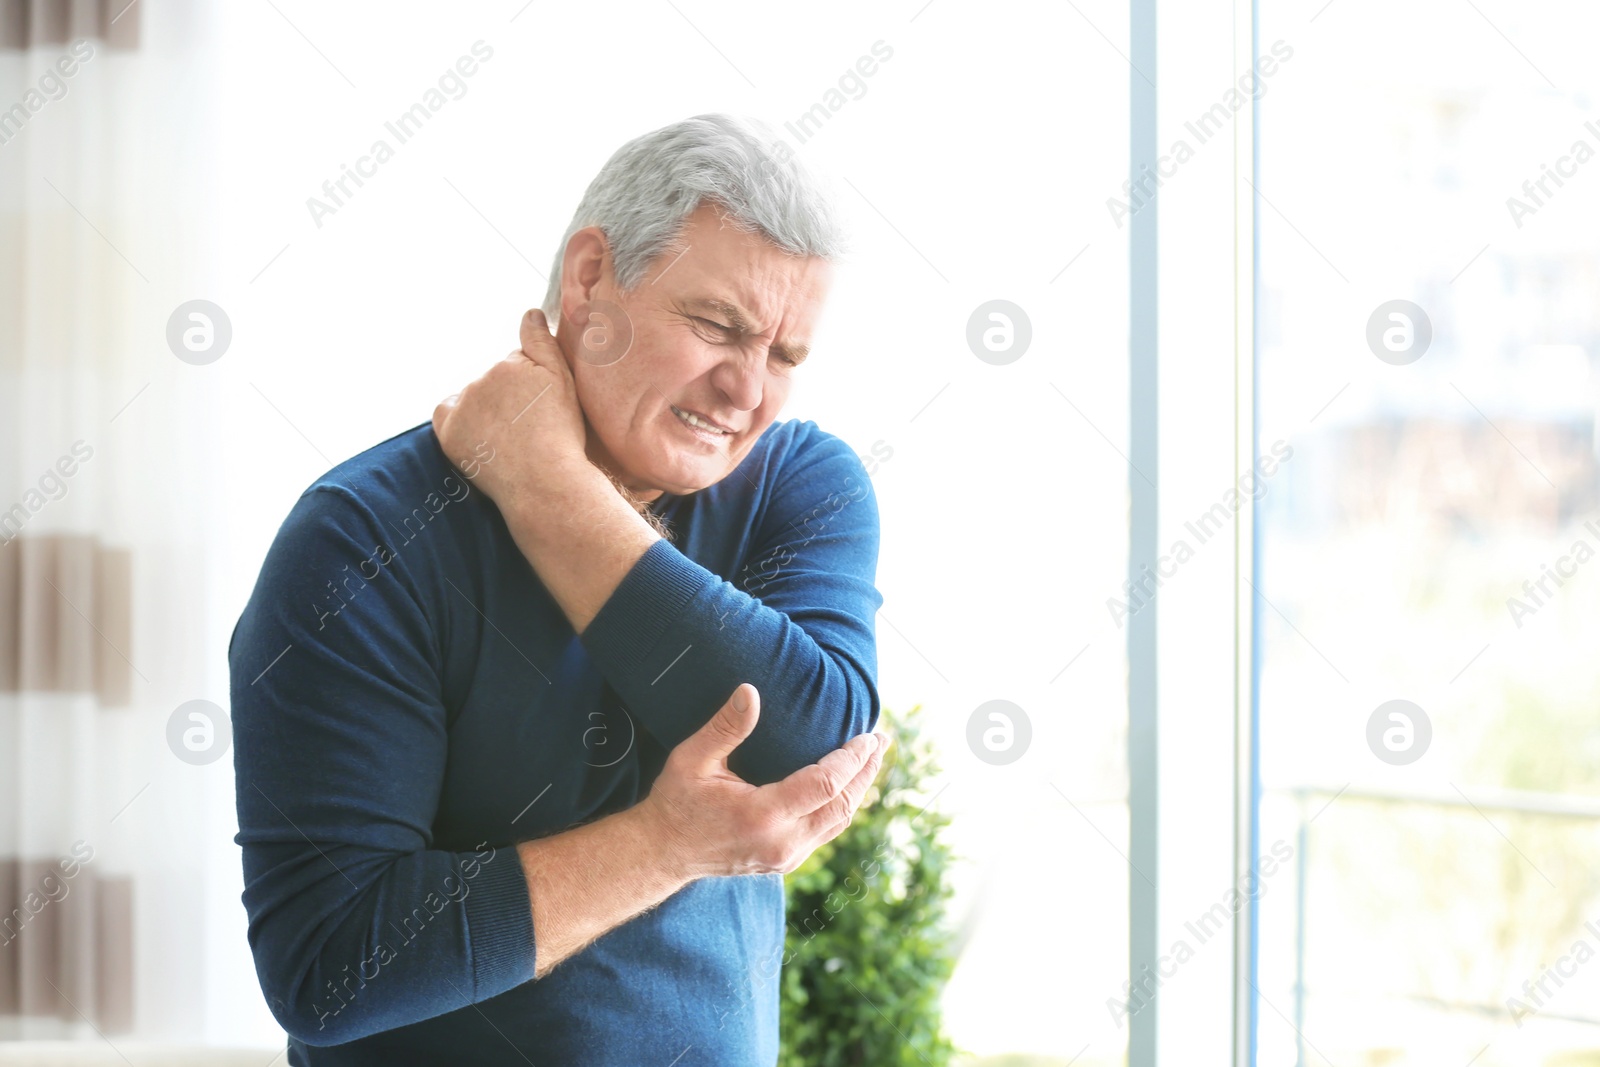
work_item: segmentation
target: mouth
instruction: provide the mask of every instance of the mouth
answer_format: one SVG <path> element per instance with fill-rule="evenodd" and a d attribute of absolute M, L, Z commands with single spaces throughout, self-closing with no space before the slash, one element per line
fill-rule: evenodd
<path fill-rule="evenodd" d="M 734 435 L 735 431 L 699 413 L 686 410 L 669 404 L 672 412 L 680 423 L 703 439 L 710 440 L 717 440 Z"/>

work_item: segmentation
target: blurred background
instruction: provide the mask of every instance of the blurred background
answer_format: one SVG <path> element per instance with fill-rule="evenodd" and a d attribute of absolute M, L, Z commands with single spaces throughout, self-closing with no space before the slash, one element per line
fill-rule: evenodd
<path fill-rule="evenodd" d="M 886 707 L 921 707 L 942 771 L 920 789 L 949 823 L 953 973 L 941 1001 L 945 1030 L 970 1059 L 991 1064 L 1105 1067 L 1128 1059 L 1130 854 L 1127 632 L 1107 603 L 1126 597 L 1130 539 L 1129 244 L 1130 81 L 1187 62 L 1210 41 L 1163 36 L 1158 70 L 1132 69 L 1129 1 L 821 3 L 782 12 L 713 1 L 316 5 L 300 0 L 0 0 L 0 1046 L 125 1059 L 143 1047 L 245 1050 L 265 1066 L 284 1040 L 262 1000 L 246 940 L 226 719 L 228 638 L 278 526 L 300 492 L 328 467 L 430 417 L 433 407 L 511 349 L 581 192 L 610 153 L 635 135 L 708 110 L 759 115 L 834 186 L 855 243 L 784 417 L 812 419 L 867 459 L 882 517 L 880 687 Z M 1213 209 L 1255 267 L 1235 293 L 1256 323 L 1233 366 L 1253 384 L 1256 451 L 1293 450 L 1240 514 L 1251 566 L 1216 603 L 1215 626 L 1230 629 L 1238 589 L 1255 607 L 1238 650 L 1250 685 L 1223 694 L 1259 747 L 1237 773 L 1252 820 L 1233 855 L 1283 858 L 1239 920 L 1250 928 L 1247 1064 L 1600 1065 L 1599 741 L 1594 651 L 1600 638 L 1595 359 L 1600 346 L 1600 102 L 1594 93 L 1597 11 L 1586 3 L 1261 1 L 1219 7 L 1244 24 L 1249 54 L 1222 49 L 1160 99 L 1157 143 L 1203 145 L 1191 128 L 1262 55 L 1279 60 L 1245 95 L 1247 170 L 1233 178 L 1226 148 L 1181 165 L 1164 198 L 1219 164 L 1255 212 L 1230 222 L 1232 191 Z M 1211 269 L 1163 233 L 1164 301 Z M 968 341 L 998 302 L 1011 339 L 995 348 Z M 980 737 L 996 700 L 1014 730 L 998 751 Z M 1181 723 L 1197 694 L 1163 691 L 1163 718 Z M 1163 413 L 1209 401 L 1176 387 L 1162 394 Z M 1183 437 L 1167 436 L 1162 462 L 1182 480 Z M 1207 874 L 1196 895 L 1220 901 L 1230 881 Z M 1197 510 L 1162 515 L 1164 546 Z M 1206 504 L 1222 498 L 1227 478 L 1190 486 Z M 1228 353 L 1237 337 L 1171 338 Z M 1188 1063 L 1178 1034 L 1162 1058 Z"/>
<path fill-rule="evenodd" d="M 1258 437 L 1292 442 L 1296 452 L 1261 503 L 1256 584 L 1268 602 L 1260 617 L 1261 840 L 1296 843 L 1296 870 L 1260 902 L 1261 1063 L 1443 1063 L 1575 1065 L 1600 1063 L 1600 967 L 1579 963 L 1600 951 L 1600 674 L 1600 583 L 1585 564 L 1600 547 L 1596 364 L 1600 331 L 1600 96 L 1587 46 L 1600 32 L 1593 4 L 1425 3 L 1385 7 L 1338 1 L 1328 6 L 1260 3 L 1259 38 L 1290 42 L 1296 51 L 1259 105 Z M 1391 764 L 1368 750 L 1367 719 L 1396 698 L 1419 707 L 1432 737 L 1412 762 Z M 1373 314 L 1397 299 L 1432 339 L 1382 359 L 1361 343 Z"/>

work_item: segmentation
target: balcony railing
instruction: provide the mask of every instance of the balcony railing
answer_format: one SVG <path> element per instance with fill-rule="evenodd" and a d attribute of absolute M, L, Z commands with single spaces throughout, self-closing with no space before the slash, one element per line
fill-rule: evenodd
<path fill-rule="evenodd" d="M 1305 971 L 1305 942 L 1307 923 L 1306 891 L 1311 822 L 1336 800 L 1415 809 L 1458 809 L 1487 818 L 1488 812 L 1509 813 L 1554 819 L 1600 822 L 1600 798 L 1504 789 L 1473 788 L 1470 794 L 1464 792 L 1446 793 L 1425 790 L 1379 789 L 1349 785 L 1335 787 L 1304 784 L 1263 788 L 1264 795 L 1291 797 L 1298 808 L 1296 861 L 1294 1023 L 1296 1038 L 1296 1067 L 1306 1067 L 1304 1028 L 1306 992 Z M 1510 1015 L 1503 1005 L 1450 1001 L 1419 995 L 1407 999 L 1436 1008 L 1466 1011 L 1505 1017 Z M 1600 1026 L 1600 1018 L 1542 1013 L 1545 1017 Z"/>

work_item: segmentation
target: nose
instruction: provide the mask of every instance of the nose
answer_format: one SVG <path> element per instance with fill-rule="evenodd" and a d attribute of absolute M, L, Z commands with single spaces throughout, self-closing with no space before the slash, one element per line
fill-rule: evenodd
<path fill-rule="evenodd" d="M 765 371 L 765 351 L 740 352 L 721 362 L 713 371 L 712 382 L 734 407 L 742 411 L 753 410 L 761 405 L 763 393 L 763 382 Z"/>

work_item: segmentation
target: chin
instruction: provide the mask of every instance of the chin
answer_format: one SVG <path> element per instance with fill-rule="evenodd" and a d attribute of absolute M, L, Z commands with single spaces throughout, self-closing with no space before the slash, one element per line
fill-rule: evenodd
<path fill-rule="evenodd" d="M 678 472 L 653 480 L 653 484 L 661 487 L 664 492 L 680 496 L 696 492 L 709 486 L 713 482 L 707 477 L 702 477 L 696 472 Z"/>
<path fill-rule="evenodd" d="M 641 483 L 674 495 L 686 495 L 708 487 L 733 470 L 728 463 L 728 457 L 721 453 L 696 455 L 688 453 L 675 441 L 663 441 L 658 446 L 659 450 L 652 455 L 640 458 L 640 462 L 628 465 L 629 469 L 639 472 Z"/>
<path fill-rule="evenodd" d="M 696 464 L 678 465 L 671 468 L 651 472 L 650 484 L 674 495 L 686 495 L 708 487 L 718 481 L 721 473 L 721 462 L 705 462 Z"/>

